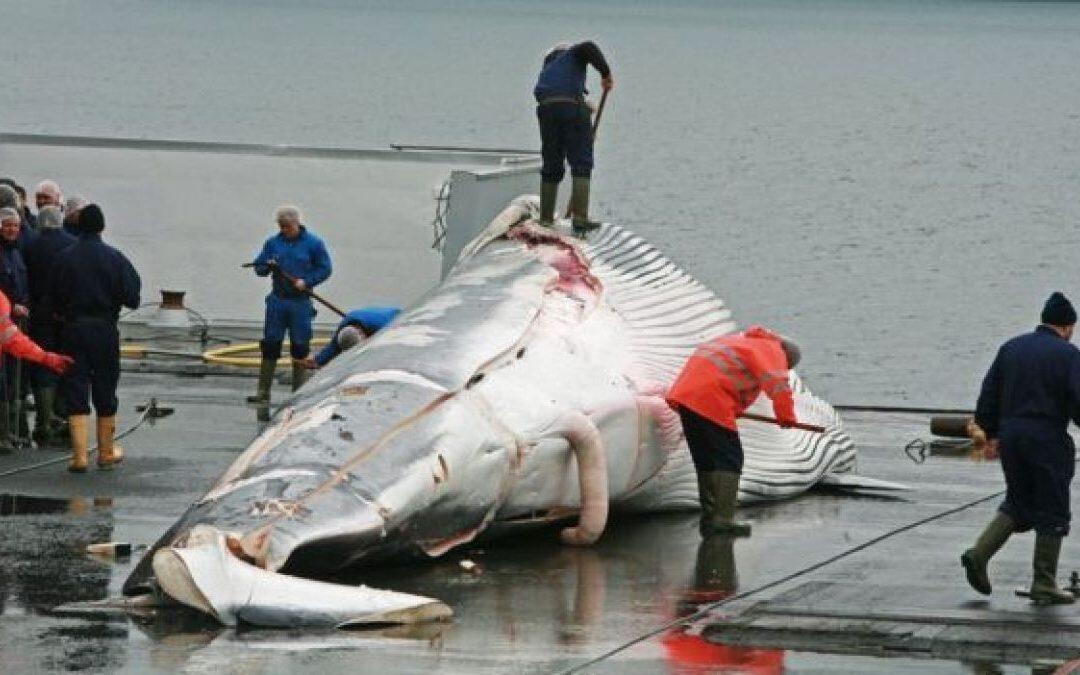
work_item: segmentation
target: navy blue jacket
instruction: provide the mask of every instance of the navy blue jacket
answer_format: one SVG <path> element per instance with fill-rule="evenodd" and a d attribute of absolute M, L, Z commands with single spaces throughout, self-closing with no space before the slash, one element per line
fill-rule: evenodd
<path fill-rule="evenodd" d="M 538 103 L 554 97 L 561 98 L 585 99 L 586 66 L 592 64 L 603 77 L 608 77 L 611 71 L 602 53 L 595 43 L 588 41 L 573 46 L 565 50 L 553 52 L 546 57 L 534 89 L 534 95 Z"/>
<path fill-rule="evenodd" d="M 82 317 L 93 317 L 102 318 L 115 322 L 118 318 L 121 306 L 134 309 L 139 307 L 140 302 L 141 280 L 131 262 L 119 251 L 103 242 L 100 235 L 95 233 L 82 233 L 75 244 L 59 253 L 53 267 L 53 280 L 50 291 L 55 303 L 56 314 L 69 321 Z"/>
<path fill-rule="evenodd" d="M 271 273 L 267 263 L 272 260 L 276 261 L 281 270 L 295 277 L 302 279 L 309 289 L 313 288 L 324 281 L 331 275 L 332 267 L 331 260 L 323 241 L 301 225 L 299 236 L 294 239 L 287 239 L 280 233 L 268 238 L 254 262 L 255 272 L 260 276 L 266 276 Z M 282 297 L 306 297 L 281 275 L 273 274 L 273 294 Z"/>
<path fill-rule="evenodd" d="M 77 238 L 59 228 L 42 229 L 22 252 L 29 278 L 29 299 L 33 315 L 45 314 L 41 318 L 48 319 L 53 311 L 53 303 L 51 302 L 52 272 L 55 261 L 59 254 L 76 243 Z"/>
<path fill-rule="evenodd" d="M 25 263 L 17 244 L 10 244 L 6 242 L 0 242 L 0 289 L 9 299 L 14 304 L 26 305 L 29 301 L 29 288 L 27 270 Z"/>
<path fill-rule="evenodd" d="M 346 314 L 335 330 L 330 340 L 314 358 L 317 364 L 321 366 L 326 364 L 341 352 L 338 342 L 338 336 L 342 329 L 348 326 L 359 326 L 366 334 L 371 335 L 384 328 L 391 323 L 401 311 L 399 307 L 382 307 L 372 306 L 352 310 Z"/>
<path fill-rule="evenodd" d="M 997 438 L 1003 423 L 1008 420 L 1034 420 L 1059 425 L 1063 432 L 1069 420 L 1080 421 L 1080 350 L 1047 326 L 1040 326 L 1034 331 L 1011 339 L 1002 346 L 984 379 L 976 408 L 976 421 L 990 438 Z"/>

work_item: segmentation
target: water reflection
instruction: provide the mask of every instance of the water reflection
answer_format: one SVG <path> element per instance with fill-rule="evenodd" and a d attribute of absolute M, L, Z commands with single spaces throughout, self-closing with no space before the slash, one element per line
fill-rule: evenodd
<path fill-rule="evenodd" d="M 0 504 L 0 539 L 5 543 L 0 549 L 0 614 L 35 617 L 50 616 L 53 608 L 64 603 L 97 600 L 106 597 L 111 571 L 111 566 L 82 554 L 86 544 L 110 540 L 113 529 L 112 502 L 108 499 L 51 499 L 18 495 L 1 495 Z M 37 656 L 36 668 L 45 670 L 62 669 L 105 669 L 118 658 L 117 647 L 127 637 L 127 623 L 93 622 L 74 625 L 56 623 L 35 635 L 40 642 L 55 646 Z"/>
<path fill-rule="evenodd" d="M 680 675 L 712 673 L 741 673 L 749 675 L 779 675 L 784 672 L 784 651 L 718 644 L 707 640 L 700 632 L 707 621 L 716 621 L 717 617 L 712 616 L 704 621 L 678 627 L 668 632 L 662 639 L 671 671 Z M 688 617 L 696 613 L 706 605 L 725 599 L 737 591 L 738 581 L 734 549 L 735 537 L 714 535 L 703 539 L 699 545 L 695 563 L 693 580 L 684 591 L 676 606 L 676 615 Z"/>

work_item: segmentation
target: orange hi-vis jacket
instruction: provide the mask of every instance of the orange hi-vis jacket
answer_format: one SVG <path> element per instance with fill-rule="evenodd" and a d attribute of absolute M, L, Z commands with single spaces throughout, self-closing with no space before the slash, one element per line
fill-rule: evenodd
<path fill-rule="evenodd" d="M 674 408 L 682 406 L 723 427 L 737 432 L 736 419 L 764 392 L 772 401 L 777 419 L 782 422 L 795 423 L 794 399 L 788 383 L 788 363 L 779 336 L 763 327 L 753 326 L 743 332 L 722 336 L 700 345 L 690 357 L 666 396 L 667 403 Z"/>
<path fill-rule="evenodd" d="M 46 352 L 32 340 L 18 329 L 10 318 L 11 304 L 6 296 L 0 291 L 0 352 L 11 355 L 17 358 L 40 364 L 44 363 L 46 359 Z"/>

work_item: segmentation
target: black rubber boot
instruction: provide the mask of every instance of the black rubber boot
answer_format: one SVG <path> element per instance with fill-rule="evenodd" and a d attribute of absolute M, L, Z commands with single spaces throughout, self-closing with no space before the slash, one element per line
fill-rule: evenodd
<path fill-rule="evenodd" d="M 575 234 L 581 236 L 600 227 L 600 223 L 590 220 L 588 216 L 590 196 L 590 178 L 580 177 L 573 177 L 572 182 L 572 191 L 570 201 L 570 207 L 572 222 L 572 227 Z"/>
<path fill-rule="evenodd" d="M 540 202 L 540 217 L 539 221 L 540 225 L 547 227 L 553 227 L 554 223 L 554 215 L 556 206 L 558 187 L 559 183 L 555 182 L 542 181 L 541 185 Z"/>
<path fill-rule="evenodd" d="M 1006 514 L 998 512 L 980 535 L 973 548 L 966 550 L 961 556 L 961 563 L 965 569 L 968 583 L 978 592 L 984 595 L 991 595 L 992 587 L 988 575 L 987 565 L 992 557 L 1000 549 L 1015 530 L 1016 526 L 1013 520 Z"/>
<path fill-rule="evenodd" d="M 740 474 L 733 472 L 713 471 L 699 474 L 699 492 L 703 510 L 700 526 L 701 536 L 718 535 L 727 535 L 739 537 L 749 536 L 751 532 L 751 525 L 734 521 L 737 502 Z"/>
<path fill-rule="evenodd" d="M 1075 602 L 1075 598 L 1070 592 L 1059 589 L 1056 583 L 1056 577 L 1062 540 L 1059 536 L 1040 534 L 1036 534 L 1033 564 L 1033 581 L 1030 591 L 1030 599 L 1037 605 L 1048 605 L 1071 604 Z"/>

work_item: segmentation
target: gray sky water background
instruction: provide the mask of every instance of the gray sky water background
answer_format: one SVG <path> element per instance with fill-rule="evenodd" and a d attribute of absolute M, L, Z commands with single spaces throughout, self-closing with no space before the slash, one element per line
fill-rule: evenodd
<path fill-rule="evenodd" d="M 968 406 L 999 341 L 1034 324 L 1047 292 L 1059 288 L 1080 302 L 1077 188 L 1080 164 L 1080 4 L 941 0 L 658 2 L 623 0 L 541 3 L 507 0 L 348 2 L 341 0 L 2 0 L 6 28 L 0 47 L 7 86 L 0 100 L 0 128 L 4 131 L 364 147 L 410 142 L 538 148 L 531 88 L 543 52 L 557 40 L 595 38 L 608 54 L 618 80 L 599 134 L 594 212 L 645 235 L 724 297 L 741 323 L 763 322 L 795 335 L 805 346 L 803 371 L 813 388 L 835 403 Z"/>

